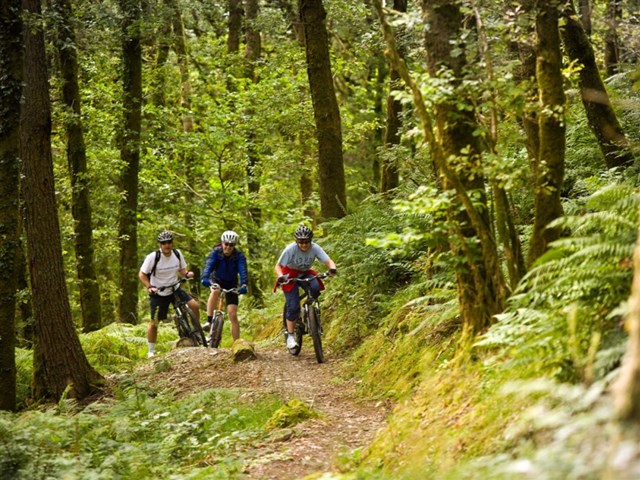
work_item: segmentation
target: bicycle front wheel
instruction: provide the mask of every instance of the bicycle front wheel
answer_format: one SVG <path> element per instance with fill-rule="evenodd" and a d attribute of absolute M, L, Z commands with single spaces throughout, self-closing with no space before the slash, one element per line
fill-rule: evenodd
<path fill-rule="evenodd" d="M 220 344 L 222 337 L 224 321 L 224 316 L 221 312 L 217 312 L 212 321 L 211 333 L 210 344 L 211 348 L 218 348 Z"/>
<path fill-rule="evenodd" d="M 308 321 L 309 333 L 312 339 L 315 355 L 318 363 L 323 363 L 324 359 L 322 343 L 320 326 L 318 320 L 316 308 L 311 307 L 307 309 Z"/>
<path fill-rule="evenodd" d="M 186 305 L 184 307 L 185 316 L 189 324 L 189 337 L 191 338 L 195 345 L 201 345 L 205 347 L 207 346 L 205 335 L 203 330 L 193 311 Z"/>

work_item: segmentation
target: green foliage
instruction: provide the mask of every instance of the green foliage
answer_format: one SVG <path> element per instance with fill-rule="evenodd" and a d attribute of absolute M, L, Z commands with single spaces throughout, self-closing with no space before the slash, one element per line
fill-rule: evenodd
<path fill-rule="evenodd" d="M 510 300 L 507 310 L 497 317 L 498 322 L 476 345 L 498 347 L 500 357 L 510 359 L 503 368 L 528 365 L 529 374 L 549 374 L 564 380 L 589 380 L 607 373 L 606 368 L 615 363 L 610 356 L 612 352 L 620 353 L 624 335 L 619 326 L 620 312 L 615 309 L 627 299 L 632 274 L 631 258 L 636 239 L 638 216 L 638 197 L 634 188 L 624 185 L 613 185 L 590 196 L 584 206 L 584 213 L 556 220 L 555 225 L 569 233 L 551 245 L 550 249 L 527 274 Z M 595 364 L 596 351 L 601 351 L 603 362 Z"/>
<path fill-rule="evenodd" d="M 249 403 L 242 399 L 237 391 L 209 390 L 183 398 L 174 397 L 170 392 L 159 392 L 136 385 L 132 385 L 116 392 L 116 402 L 107 400 L 75 414 L 56 413 L 56 411 L 28 411 L 19 415 L 0 413 L 0 479 L 86 478 L 98 479 L 117 478 L 230 478 L 241 470 L 243 460 L 241 448 L 259 441 L 264 435 L 263 426 L 280 404 L 275 398 L 263 397 Z M 209 465 L 224 455 L 224 461 L 217 463 L 215 469 Z"/>
<path fill-rule="evenodd" d="M 19 348 L 15 350 L 16 370 L 16 400 L 17 408 L 21 409 L 26 407 L 31 390 L 33 374 L 33 351 Z"/>
<path fill-rule="evenodd" d="M 92 366 L 102 373 L 114 373 L 129 370 L 139 363 L 142 359 L 146 359 L 147 347 L 146 333 L 147 325 L 134 325 L 119 323 L 113 323 L 97 331 L 80 335 L 83 350 Z M 156 347 L 156 351 L 160 353 L 170 350 L 178 337 L 174 324 L 168 321 L 167 323 L 161 323 L 158 329 L 158 337 Z"/>
<path fill-rule="evenodd" d="M 392 307 L 389 301 L 396 291 L 415 281 L 423 288 L 422 279 L 424 242 L 417 241 L 411 244 L 398 241 L 391 247 L 377 243 L 373 239 L 394 237 L 400 239 L 408 238 L 411 234 L 405 234 L 405 230 L 417 232 L 421 221 L 418 217 L 397 212 L 381 199 L 372 197 L 353 213 L 327 226 L 330 235 L 318 241 L 338 265 L 338 277 L 328 280 L 324 303 L 326 309 L 331 309 L 331 318 L 345 318 L 341 322 L 332 323 L 328 334 L 331 343 L 338 341 L 337 348 L 358 343 L 371 332 L 381 326 L 382 320 Z"/>
<path fill-rule="evenodd" d="M 598 382 L 588 387 L 577 385 L 559 384 L 541 379 L 533 382 L 515 382 L 506 385 L 498 395 L 506 401 L 509 397 L 524 398 L 537 398 L 505 432 L 505 436 L 517 444 L 510 454 L 501 453 L 483 456 L 457 466 L 440 478 L 459 479 L 492 478 L 498 479 L 571 478 L 624 478 L 633 467 L 627 464 L 630 452 L 637 452 L 636 441 L 617 428 L 610 397 L 603 395 L 607 382 Z"/>

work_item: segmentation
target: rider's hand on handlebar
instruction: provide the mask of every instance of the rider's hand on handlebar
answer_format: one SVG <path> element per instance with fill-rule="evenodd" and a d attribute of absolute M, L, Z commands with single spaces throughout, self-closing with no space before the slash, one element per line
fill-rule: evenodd
<path fill-rule="evenodd" d="M 157 287 L 153 286 L 154 285 L 149 285 L 147 288 L 148 292 L 150 295 L 154 295 L 157 294 L 158 290 Z"/>
<path fill-rule="evenodd" d="M 338 269 L 332 268 L 328 270 L 329 275 L 333 276 L 337 274 L 337 270 Z"/>
<path fill-rule="evenodd" d="M 247 292 L 247 286 L 242 284 L 238 291 L 238 294 L 246 294 Z"/>
<path fill-rule="evenodd" d="M 277 283 L 280 284 L 282 284 L 287 282 L 289 278 L 289 275 L 287 274 L 283 274 L 285 275 L 280 275 L 277 279 Z"/>
<path fill-rule="evenodd" d="M 185 277 L 190 279 L 194 278 L 194 272 L 192 271 L 187 271 L 186 275 L 185 276 Z"/>

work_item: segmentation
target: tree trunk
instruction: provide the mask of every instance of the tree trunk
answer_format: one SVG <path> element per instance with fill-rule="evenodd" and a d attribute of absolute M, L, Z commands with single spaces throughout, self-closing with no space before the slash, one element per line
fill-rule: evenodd
<path fill-rule="evenodd" d="M 299 8 L 300 18 L 304 26 L 307 66 L 307 70 L 314 112 L 318 145 L 318 156 L 321 215 L 324 220 L 345 217 L 347 207 L 340 114 L 333 83 L 329 50 L 328 36 L 325 24 L 326 12 L 321 0 L 299 0 Z"/>
<path fill-rule="evenodd" d="M 591 36 L 592 27 L 592 23 L 591 19 L 592 15 L 591 0 L 578 0 L 579 10 L 579 18 L 587 36 Z"/>
<path fill-rule="evenodd" d="M 121 291 L 119 306 L 119 321 L 137 324 L 138 284 L 137 231 L 138 181 L 140 154 L 141 113 L 142 97 L 142 66 L 140 25 L 141 19 L 141 9 L 139 0 L 119 0 L 123 18 L 123 128 L 120 140 L 120 154 L 123 165 L 121 176 L 122 199 L 119 206 L 118 230 L 120 245 L 120 267 L 119 284 Z"/>
<path fill-rule="evenodd" d="M 608 95 L 597 66 L 593 49 L 581 25 L 577 20 L 572 0 L 567 2 L 563 15 L 565 23 L 561 31 L 564 44 L 570 59 L 582 67 L 579 73 L 579 82 L 582 99 L 589 125 L 596 138 L 608 168 L 630 165 L 633 161 L 633 157 L 628 139 L 626 138 L 610 103 Z"/>
<path fill-rule="evenodd" d="M 496 232 L 503 247 L 504 262 L 508 270 L 511 290 L 515 288 L 525 273 L 525 264 L 518 231 L 513 221 L 508 194 L 506 189 L 496 177 L 488 179 L 493 196 Z M 495 76 L 488 37 L 478 7 L 473 7 L 476 23 L 476 30 L 478 37 L 478 48 L 485 65 L 485 72 L 489 85 L 495 84 Z M 486 140 L 489 151 L 494 155 L 498 155 L 497 147 L 498 139 L 499 110 L 498 105 L 499 91 L 491 89 L 489 112 L 487 116 L 489 120 L 488 133 Z"/>
<path fill-rule="evenodd" d="M 36 341 L 34 351 L 34 395 L 36 400 L 47 400 L 58 401 L 64 394 L 71 398 L 83 398 L 95 391 L 102 378 L 89 364 L 82 350 L 74 325 L 68 300 L 56 203 L 51 146 L 51 120 L 44 38 L 42 30 L 34 24 L 25 29 L 24 100 L 21 123 L 22 159 L 28 252 L 35 321 Z M 23 0 L 23 5 L 30 18 L 41 18 L 40 0 Z"/>
<path fill-rule="evenodd" d="M 608 0 L 606 15 L 606 26 L 604 52 L 604 59 L 605 69 L 607 76 L 613 75 L 619 71 L 619 46 L 617 30 L 618 24 L 618 19 L 620 16 L 620 11 L 619 0 Z"/>
<path fill-rule="evenodd" d="M 239 53 L 243 10 L 242 5 L 242 0 L 228 0 L 229 17 L 228 18 L 228 28 L 227 51 L 229 53 Z"/>
<path fill-rule="evenodd" d="M 194 129 L 194 116 L 192 110 L 192 100 L 189 61 L 186 38 L 180 6 L 176 0 L 165 0 L 168 9 L 171 13 L 171 18 L 173 34 L 173 48 L 177 56 L 180 76 L 180 106 L 182 113 L 182 131 L 187 135 L 192 134 Z M 183 191 L 184 205 L 193 205 L 195 201 L 195 196 L 190 186 L 195 184 L 194 166 L 195 160 L 192 152 L 181 149 L 178 153 L 180 164 L 184 167 L 185 178 L 184 182 L 187 187 Z M 183 213 L 184 217 L 184 224 L 188 232 L 196 231 L 191 208 L 186 208 Z M 196 250 L 195 241 L 192 235 L 189 235 L 186 240 L 185 250 L 193 254 Z"/>
<path fill-rule="evenodd" d="M 256 255 L 260 250 L 260 236 L 259 232 L 262 224 L 262 211 L 259 205 L 260 177 L 260 159 L 256 143 L 256 136 L 250 127 L 247 136 L 247 184 L 249 199 L 249 206 L 248 210 L 249 218 L 249 227 L 247 233 L 247 243 L 249 256 Z M 258 17 L 259 7 L 257 0 L 245 0 L 246 37 L 245 60 L 245 77 L 248 82 L 255 83 L 259 81 L 255 73 L 255 65 L 262 53 L 261 42 L 261 34 L 257 27 L 256 22 Z M 260 288 L 257 275 L 250 275 L 248 289 L 250 295 L 254 298 L 258 305 L 264 305 L 264 296 Z M 247 118 L 251 118 L 254 113 L 252 108 L 247 108 Z"/>
<path fill-rule="evenodd" d="M 632 422 L 636 425 L 640 420 L 640 236 L 639 234 L 633 256 L 633 264 L 634 270 L 631 293 L 628 303 L 627 314 L 625 319 L 626 329 L 629 333 L 627 348 L 619 376 L 613 385 L 614 403 L 618 416 L 623 420 Z"/>
<path fill-rule="evenodd" d="M 412 78 L 404 61 L 397 52 L 395 37 L 386 19 L 380 0 L 373 0 L 373 4 L 380 18 L 388 53 L 394 67 L 410 89 L 425 138 L 431 148 L 431 158 L 442 179 L 444 188 L 453 188 L 467 218 L 453 234 L 457 239 L 452 238 L 452 250 L 461 249 L 468 263 L 468 270 L 461 269 L 456 273 L 459 287 L 458 297 L 464 323 L 464 338 L 470 340 L 475 332 L 483 330 L 491 321 L 492 316 L 502 310 L 506 294 L 506 284 L 500 268 L 496 244 L 486 217 L 488 210 L 485 199 L 480 199 L 484 204 L 479 209 L 469 195 L 469 185 L 475 185 L 482 173 L 478 171 L 479 161 L 476 139 L 472 134 L 475 121 L 472 112 L 455 110 L 461 102 L 458 93 L 438 106 L 435 122 L 427 108 L 417 82 Z M 454 78 L 464 69 L 466 62 L 463 54 L 452 57 L 449 40 L 462 24 L 459 6 L 442 0 L 435 1 L 423 0 L 422 6 L 425 23 L 429 25 L 425 30 L 425 45 L 427 53 L 427 64 L 431 74 L 445 64 L 454 74 Z M 466 168 L 459 163 L 454 171 L 448 155 L 452 155 L 456 162 L 466 162 Z M 470 224 L 477 239 L 464 235 L 469 232 Z M 462 171 L 463 177 L 458 177 L 458 171 Z M 462 155 L 462 149 L 469 152 Z M 463 340 L 462 345 L 470 344 Z M 473 292 L 475 288 L 476 294 L 474 299 Z M 457 85 L 454 79 L 452 86 Z"/>
<path fill-rule="evenodd" d="M 386 125 L 384 141 L 384 148 L 387 150 L 400 144 L 400 131 L 402 124 L 400 118 L 402 111 L 402 105 L 401 101 L 394 97 L 393 92 L 399 89 L 401 79 L 397 70 L 391 67 L 389 77 L 389 87 L 390 91 L 387 100 L 387 106 Z M 380 190 L 383 193 L 389 192 L 399 186 L 399 169 L 395 159 L 390 159 L 388 155 L 384 155 L 382 161 L 381 184 Z M 405 13 L 407 10 L 407 0 L 394 0 L 392 8 L 396 11 Z M 402 36 L 402 30 L 395 33 L 398 39 L 399 53 L 404 58 L 404 49 L 400 40 Z"/>
<path fill-rule="evenodd" d="M 451 98 L 439 102 L 435 109 L 436 140 L 439 144 L 436 163 L 444 178 L 443 185 L 444 189 L 454 188 L 461 196 L 468 197 L 468 192 L 474 191 L 477 197 L 474 201 L 484 207 L 478 208 L 468 203 L 462 213 L 451 213 L 453 221 L 457 223 L 457 240 L 452 240 L 451 247 L 456 255 L 467 257 L 467 266 L 456 271 L 459 302 L 464 331 L 462 343 L 486 329 L 491 323 L 493 315 L 501 311 L 506 294 L 506 284 L 500 271 L 496 243 L 490 228 L 489 211 L 484 185 L 485 181 L 481 168 L 481 150 L 477 137 L 473 134 L 476 127 L 475 112 L 458 106 L 465 100 L 466 94 L 462 89 Z M 459 3 L 442 0 L 423 0 L 422 8 L 425 25 L 425 47 L 428 70 L 431 76 L 438 76 L 443 66 L 453 74 L 452 87 L 457 88 L 467 64 L 464 50 L 453 56 L 450 43 L 458 38 L 464 19 Z M 480 241 L 479 248 L 475 246 L 477 237 Z M 470 100 L 465 104 L 472 105 Z"/>
<path fill-rule="evenodd" d="M 15 321 L 17 276 L 18 272 L 16 259 L 20 248 L 19 229 L 19 202 L 20 117 L 20 102 L 22 91 L 22 25 L 20 17 L 21 0 L 4 1 L 0 7 L 0 71 L 3 77 L 0 92 L 0 109 L 3 113 L 0 119 L 0 172 L 0 236 L 2 243 L 0 250 L 0 291 L 0 410 L 14 411 L 16 407 Z"/>
<path fill-rule="evenodd" d="M 71 5 L 69 0 L 52 0 L 57 30 L 57 52 L 59 57 L 62 80 L 63 101 L 67 111 L 64 117 L 67 140 L 67 158 L 72 190 L 72 214 L 74 221 L 74 240 L 77 274 L 78 274 L 83 331 L 88 332 L 97 330 L 102 326 L 100 294 L 94 264 L 94 252 L 92 236 L 92 211 L 89 197 L 88 176 L 86 153 L 81 115 L 81 102 L 78 81 L 78 65 L 75 33 L 72 23 Z"/>
<path fill-rule="evenodd" d="M 529 264 L 533 263 L 538 257 L 544 253 L 550 243 L 559 237 L 559 230 L 547 228 L 550 222 L 560 217 L 563 213 L 560 197 L 564 174 L 565 130 L 564 114 L 565 100 L 563 81 L 561 71 L 562 67 L 558 23 L 559 12 L 557 2 L 548 2 L 544 0 L 537 0 L 536 5 L 536 30 L 537 34 L 536 55 L 536 73 L 539 90 L 539 137 L 540 141 L 539 156 L 535 169 L 537 176 L 535 180 L 535 214 L 533 231 L 529 253 Z"/>

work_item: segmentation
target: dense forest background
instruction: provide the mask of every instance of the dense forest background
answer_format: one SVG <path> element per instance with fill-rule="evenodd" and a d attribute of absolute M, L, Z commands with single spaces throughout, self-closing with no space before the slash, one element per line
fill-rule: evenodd
<path fill-rule="evenodd" d="M 505 478 L 523 472 L 533 478 L 624 478 L 640 455 L 633 429 L 622 428 L 640 419 L 640 309 L 637 270 L 638 194 L 640 3 L 636 0 L 579 1 L 307 0 L 126 0 L 95 2 L 79 0 L 9 0 L 1 6 L 0 63 L 2 193 L 0 203 L 2 284 L 0 288 L 0 409 L 22 413 L 54 401 L 59 416 L 66 399 L 83 400 L 104 388 L 104 376 L 134 367 L 143 358 L 147 302 L 136 275 L 160 230 L 171 230 L 191 269 L 197 272 L 224 230 L 235 229 L 250 263 L 250 292 L 241 301 L 242 337 L 264 343 L 278 336 L 281 297 L 271 295 L 276 259 L 300 222 L 313 227 L 317 240 L 337 263 L 339 273 L 324 296 L 327 351 L 344 359 L 345 374 L 361 378 L 361 394 L 397 404 L 388 426 L 369 449 L 352 456 L 346 469 L 365 478 L 425 475 L 475 478 L 482 470 Z M 21 413 L 1 417 L 0 440 L 5 444 L 35 445 L 35 437 L 15 442 Z M 14 448 L 1 467 L 33 474 L 24 450 Z"/>

